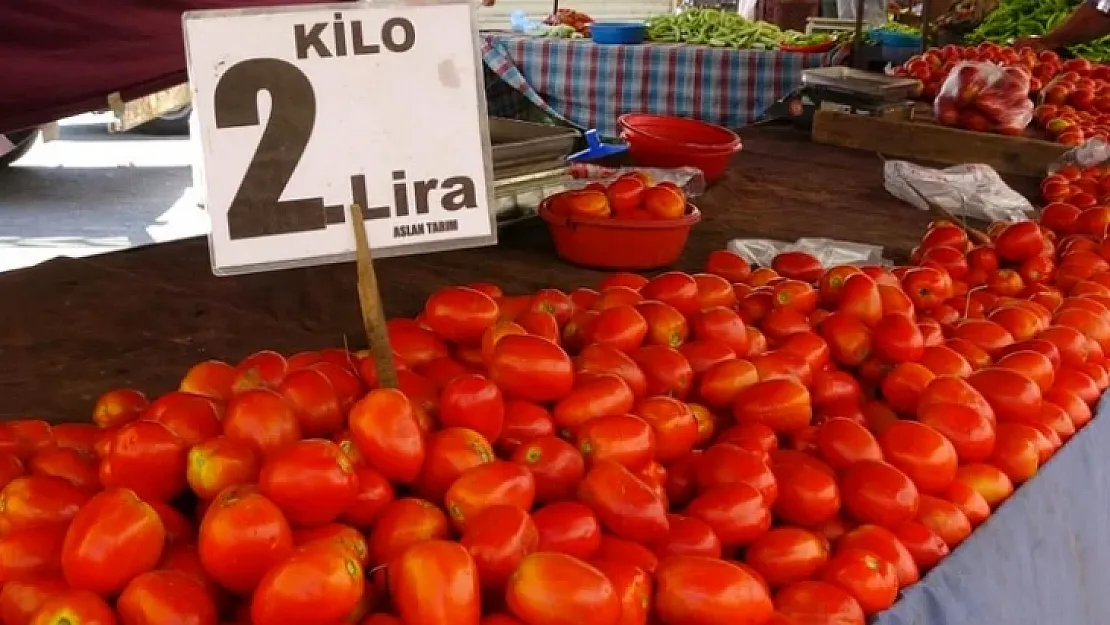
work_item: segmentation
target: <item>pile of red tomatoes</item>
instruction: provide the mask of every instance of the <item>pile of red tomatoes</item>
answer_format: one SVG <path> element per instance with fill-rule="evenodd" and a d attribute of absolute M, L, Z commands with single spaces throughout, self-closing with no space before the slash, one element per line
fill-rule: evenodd
<path fill-rule="evenodd" d="M 0 425 L 0 619 L 5 625 L 210 624 L 297 625 L 861 625 L 958 545 L 1087 422 L 1108 379 L 1106 354 L 1110 347 L 1110 247 L 1079 207 L 1053 205 L 1041 221 L 995 225 L 978 245 L 957 225 L 936 222 L 925 235 L 910 267 L 823 267 L 808 254 L 791 252 L 758 269 L 729 252 L 714 252 L 702 274 L 609 275 L 595 288 L 508 295 L 489 283 L 441 289 L 430 297 L 421 316 L 388 323 L 400 389 L 380 388 L 372 358 L 338 349 L 294 355 L 258 352 L 234 366 L 213 360 L 195 365 L 175 391 L 149 401 L 139 390 L 117 389 L 98 399 L 91 423 L 53 425 L 29 419 Z"/>

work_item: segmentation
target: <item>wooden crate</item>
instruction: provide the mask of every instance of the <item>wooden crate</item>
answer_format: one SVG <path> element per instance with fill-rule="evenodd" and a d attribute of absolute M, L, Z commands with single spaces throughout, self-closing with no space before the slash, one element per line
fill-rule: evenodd
<path fill-rule="evenodd" d="M 928 116 L 920 116 L 911 121 L 894 121 L 828 111 L 819 111 L 815 116 L 811 139 L 816 143 L 839 146 L 875 152 L 890 157 L 945 164 L 963 164 L 980 163 L 989 165 L 1002 174 L 1043 177 L 1049 165 L 1061 157 L 1069 148 L 1032 134 L 1025 136 L 1010 136 L 970 131 L 938 125 Z"/>

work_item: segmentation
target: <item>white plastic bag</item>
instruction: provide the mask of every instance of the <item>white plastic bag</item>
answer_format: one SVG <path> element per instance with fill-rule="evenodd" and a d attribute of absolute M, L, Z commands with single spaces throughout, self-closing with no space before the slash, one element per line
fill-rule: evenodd
<path fill-rule="evenodd" d="M 733 239 L 728 244 L 728 249 L 744 258 L 751 264 L 766 267 L 771 266 L 774 257 L 782 252 L 797 251 L 809 253 L 818 259 L 825 268 L 841 265 L 885 265 L 890 263 L 882 257 L 883 247 L 823 238 L 802 238 L 792 243 L 767 239 Z"/>
<path fill-rule="evenodd" d="M 863 9 L 864 17 L 864 23 L 874 26 L 882 26 L 888 24 L 887 5 L 886 0 L 864 0 L 864 5 Z M 837 15 L 838 19 L 853 20 L 856 18 L 856 12 L 857 0 L 837 0 Z"/>
<path fill-rule="evenodd" d="M 1110 143 L 1099 137 L 1095 137 L 1069 150 L 1057 161 L 1050 165 L 1048 173 L 1055 173 L 1064 167 L 1072 165 L 1077 166 L 1081 169 L 1087 169 L 1093 167 L 1107 165 L 1110 161 Z"/>
<path fill-rule="evenodd" d="M 904 161 L 892 160 L 884 164 L 884 186 L 893 196 L 910 204 L 921 210 L 929 210 L 929 206 L 925 199 L 953 215 L 986 221 L 1020 221 L 1032 218 L 1033 207 L 1026 198 L 1009 187 L 992 167 L 981 164 L 958 165 L 941 170 L 921 166 Z"/>

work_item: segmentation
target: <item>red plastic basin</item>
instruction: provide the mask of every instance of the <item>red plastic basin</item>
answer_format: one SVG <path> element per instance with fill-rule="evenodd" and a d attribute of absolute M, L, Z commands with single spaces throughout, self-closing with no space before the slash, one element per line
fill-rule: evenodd
<path fill-rule="evenodd" d="M 684 250 L 691 228 L 701 220 L 701 213 L 695 206 L 687 203 L 687 212 L 682 218 L 671 220 L 634 221 L 605 218 L 589 218 L 555 213 L 551 208 L 551 198 L 547 198 L 539 206 L 539 215 L 548 225 L 558 257 L 567 262 L 591 268 L 610 270 L 645 270 L 668 266 L 677 261 Z"/>
<path fill-rule="evenodd" d="M 622 115 L 618 120 L 622 139 L 628 144 L 630 156 L 639 165 L 664 168 L 685 167 L 696 167 L 704 173 L 707 182 L 711 182 L 723 175 L 735 153 L 742 149 L 742 142 L 739 136 L 727 128 L 695 120 L 668 116 L 635 113 Z"/>

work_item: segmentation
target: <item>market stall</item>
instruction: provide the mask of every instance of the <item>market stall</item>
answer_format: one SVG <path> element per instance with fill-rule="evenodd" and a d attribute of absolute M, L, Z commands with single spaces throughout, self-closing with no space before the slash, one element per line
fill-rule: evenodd
<path fill-rule="evenodd" d="M 491 100 L 491 110 L 507 113 L 513 111 L 513 98 L 523 98 L 555 118 L 585 129 L 596 128 L 603 136 L 617 136 L 616 119 L 625 112 L 643 112 L 700 119 L 730 128 L 740 128 L 762 118 L 770 107 L 800 86 L 802 69 L 834 64 L 847 50 L 826 45 L 809 48 L 823 50 L 806 52 L 803 45 L 781 50 L 773 37 L 753 32 L 752 36 L 763 36 L 755 48 L 720 40 L 719 44 L 672 42 L 601 45 L 586 39 L 562 39 L 502 33 L 484 33 L 483 53 L 486 66 L 513 90 Z"/>
<path fill-rule="evenodd" d="M 939 85 L 936 123 L 965 140 L 917 156 L 965 165 L 954 172 L 887 158 L 883 146 L 861 142 L 852 112 L 817 111 L 812 134 L 789 125 L 756 125 L 735 133 L 697 121 L 641 115 L 623 118 L 630 159 L 663 158 L 626 168 L 592 166 L 542 203 L 539 217 L 504 226 L 493 244 L 497 174 L 534 147 L 548 161 L 562 161 L 572 135 L 500 127 L 481 107 L 478 58 L 466 33 L 443 28 L 473 13 L 465 2 L 428 10 L 352 7 L 360 22 L 393 23 L 383 40 L 404 55 L 426 28 L 442 36 L 406 57 L 367 61 L 377 94 L 420 83 L 423 100 L 352 97 L 366 81 L 336 89 L 329 66 L 296 60 L 328 44 L 306 38 L 282 60 L 220 46 L 247 26 L 276 50 L 307 12 L 212 14 L 187 19 L 212 236 L 78 260 L 61 259 L 1 276 L 3 349 L 0 372 L 0 621 L 5 625 L 63 625 L 79 612 L 92 625 L 141 625 L 175 616 L 198 623 L 421 625 L 846 625 L 1102 623 L 1110 605 L 1098 590 L 1110 579 L 1110 551 L 1102 542 L 1110 494 L 1101 457 L 1110 433 L 1102 394 L 1110 385 L 1110 154 L 1082 159 L 1053 143 L 1022 137 L 1034 108 L 1029 75 L 1036 67 L 1002 69 L 987 58 Z M 274 193 L 273 147 L 299 144 L 306 173 Z M 259 125 L 256 96 L 263 88 L 290 111 L 255 144 L 237 130 Z M 374 124 L 368 111 L 395 119 L 453 97 L 457 108 L 412 124 Z M 1094 115 L 1056 109 L 1059 133 L 1103 133 Z M 905 87 L 906 77 L 845 74 L 823 85 L 834 91 L 862 81 Z M 493 135 L 520 133 L 528 139 L 498 145 Z M 302 125 L 320 101 L 329 114 Z M 352 136 L 378 136 L 378 146 L 348 140 Z M 289 92 L 264 84 L 281 75 Z M 391 171 L 391 189 L 372 177 Z M 1083 89 L 1078 75 L 1065 98 Z"/>

